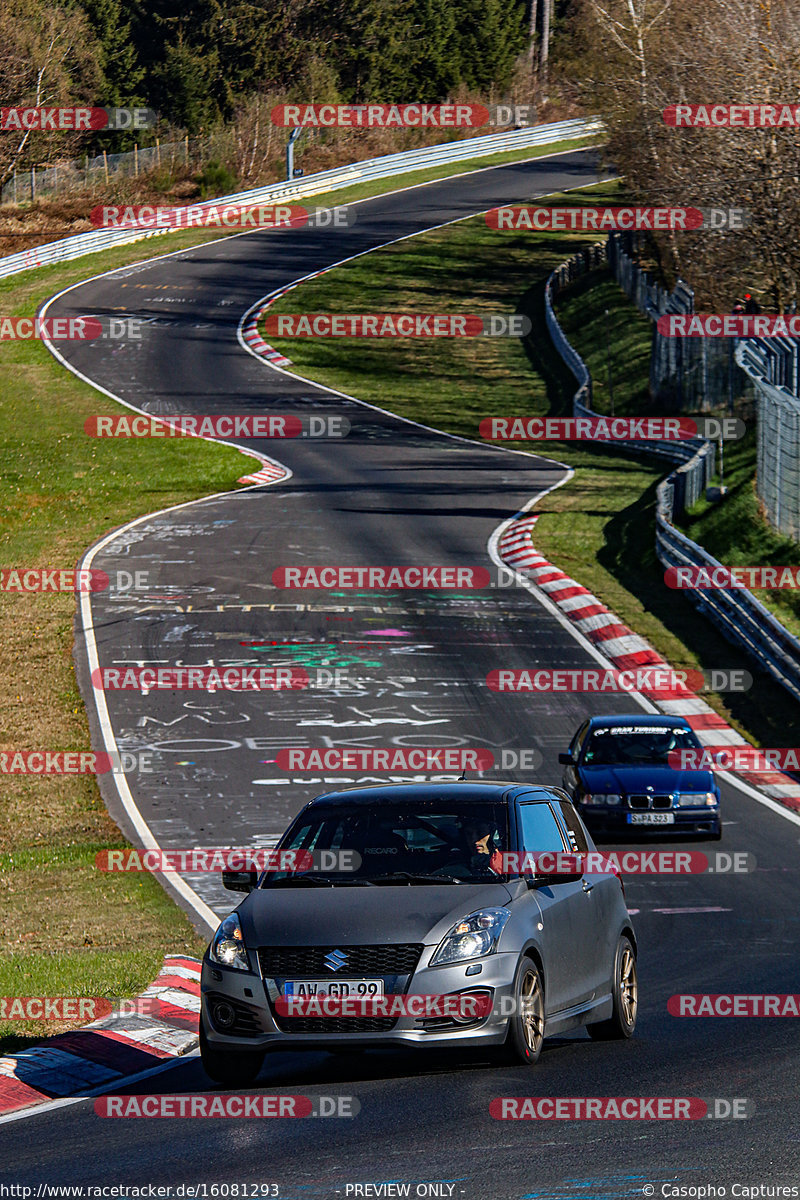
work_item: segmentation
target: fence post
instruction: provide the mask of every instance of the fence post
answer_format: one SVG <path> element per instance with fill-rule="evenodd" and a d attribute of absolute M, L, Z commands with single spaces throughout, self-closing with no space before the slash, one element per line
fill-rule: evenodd
<path fill-rule="evenodd" d="M 134 160 L 135 176 L 138 177 L 139 173 L 138 147 L 138 143 L 134 145 Z"/>
<path fill-rule="evenodd" d="M 157 163 L 157 165 L 160 169 L 161 164 L 160 145 L 160 139 L 156 138 Z"/>
<path fill-rule="evenodd" d="M 103 152 L 104 168 L 105 178 L 105 182 L 108 183 L 109 181 L 108 163 L 106 150 L 104 148 Z"/>
<path fill-rule="evenodd" d="M 33 165 L 30 170 L 30 193 L 31 203 L 35 202 L 36 194 L 36 183 L 35 168 Z"/>
<path fill-rule="evenodd" d="M 189 138 L 187 133 L 184 139 L 184 156 L 185 164 L 188 168 L 189 160 Z"/>

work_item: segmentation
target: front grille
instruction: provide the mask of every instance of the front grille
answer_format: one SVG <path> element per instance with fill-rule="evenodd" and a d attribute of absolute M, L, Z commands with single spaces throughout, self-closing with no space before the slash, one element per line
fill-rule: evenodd
<path fill-rule="evenodd" d="M 627 797 L 628 808 L 635 811 L 650 810 L 668 810 L 672 808 L 673 804 L 671 795 L 632 794 Z"/>
<path fill-rule="evenodd" d="M 384 945 L 336 946 L 262 947 L 257 951 L 262 977 L 269 978 L 317 977 L 322 978 L 382 977 L 389 975 L 411 975 L 416 968 L 424 948 L 424 944 L 388 944 Z M 339 972 L 332 972 L 323 960 L 336 949 L 348 957 Z"/>
<path fill-rule="evenodd" d="M 360 1018 L 281 1017 L 275 1014 L 275 1023 L 281 1031 L 291 1033 L 325 1034 L 336 1033 L 377 1033 L 391 1030 L 395 1025 L 398 1018 L 390 1017 Z"/>
<path fill-rule="evenodd" d="M 242 1002 L 223 995 L 208 994 L 205 999 L 207 1011 L 213 1025 L 218 1031 L 232 1036 L 249 1037 L 256 1037 L 263 1032 L 255 1010 Z M 214 1019 L 214 1005 L 215 1001 L 223 1002 L 231 1006 L 237 1016 L 233 1026 L 220 1026 Z"/>

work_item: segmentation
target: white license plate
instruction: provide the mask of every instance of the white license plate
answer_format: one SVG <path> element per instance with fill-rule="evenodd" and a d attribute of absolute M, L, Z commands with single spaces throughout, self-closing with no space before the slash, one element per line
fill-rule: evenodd
<path fill-rule="evenodd" d="M 628 823 L 635 825 L 669 825 L 674 824 L 675 818 L 673 813 L 666 813 L 649 812 L 645 813 L 632 813 L 627 816 Z"/>
<path fill-rule="evenodd" d="M 345 980 L 323 979 L 321 980 L 285 980 L 283 990 L 283 995 L 306 999 L 327 996 L 346 998 L 357 998 L 384 995 L 384 979 L 351 979 Z"/>

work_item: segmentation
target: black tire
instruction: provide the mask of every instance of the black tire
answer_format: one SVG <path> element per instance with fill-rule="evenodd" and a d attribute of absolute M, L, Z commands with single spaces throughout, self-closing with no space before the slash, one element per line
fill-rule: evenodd
<path fill-rule="evenodd" d="M 718 841 L 722 839 L 722 827 L 721 822 L 718 830 L 711 834 L 710 840 Z"/>
<path fill-rule="evenodd" d="M 264 1061 L 264 1052 L 245 1052 L 213 1049 L 209 1044 L 201 1021 L 199 1039 L 202 1064 L 207 1075 L 217 1083 L 234 1087 L 248 1085 L 257 1078 Z"/>
<path fill-rule="evenodd" d="M 509 1018 L 506 1038 L 500 1057 L 507 1062 L 521 1063 L 532 1066 L 536 1063 L 541 1052 L 545 1022 L 544 987 L 540 970 L 532 959 L 523 956 L 519 963 L 515 977 L 513 993 L 515 1003 L 514 1010 Z"/>
<path fill-rule="evenodd" d="M 628 935 L 621 935 L 615 955 L 612 986 L 613 1006 L 612 1016 L 608 1020 L 588 1025 L 587 1030 L 591 1037 L 596 1040 L 626 1039 L 631 1037 L 635 1029 L 638 1011 L 638 980 L 635 950 Z"/>

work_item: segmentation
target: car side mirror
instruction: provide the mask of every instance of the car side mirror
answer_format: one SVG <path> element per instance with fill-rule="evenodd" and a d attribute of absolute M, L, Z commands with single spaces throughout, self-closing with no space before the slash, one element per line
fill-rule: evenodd
<path fill-rule="evenodd" d="M 257 885 L 258 875 L 257 871 L 222 871 L 222 884 L 225 889 L 230 891 L 248 893 L 255 889 Z"/>
<path fill-rule="evenodd" d="M 568 751 L 559 753 L 558 758 L 559 763 L 563 765 L 573 765 L 575 760 L 571 752 Z"/>

